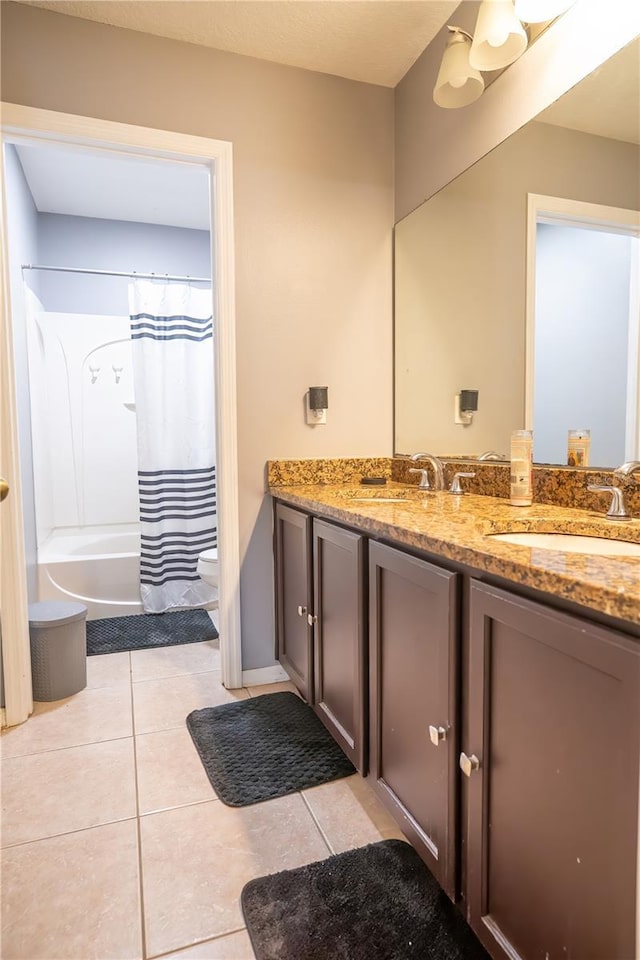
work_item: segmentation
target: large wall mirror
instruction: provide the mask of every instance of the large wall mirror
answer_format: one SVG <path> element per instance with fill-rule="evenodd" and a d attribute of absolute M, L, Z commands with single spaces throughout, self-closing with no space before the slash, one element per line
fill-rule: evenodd
<path fill-rule="evenodd" d="M 487 453 L 508 455 L 511 431 L 525 427 L 534 430 L 534 460 L 543 463 L 566 463 L 568 430 L 591 430 L 590 465 L 613 468 L 627 459 L 640 459 L 640 39 L 636 40 L 399 223 L 395 235 L 395 452 L 402 455 L 424 450 L 444 456 L 477 457 Z M 477 411 L 460 415 L 456 398 L 463 391 L 478 391 Z"/>

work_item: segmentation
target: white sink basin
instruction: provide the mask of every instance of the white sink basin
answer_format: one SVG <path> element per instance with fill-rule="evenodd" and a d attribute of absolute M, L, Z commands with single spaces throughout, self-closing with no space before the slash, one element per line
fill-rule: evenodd
<path fill-rule="evenodd" d="M 568 534 L 523 532 L 516 533 L 492 534 L 492 538 L 500 541 L 528 547 L 602 556 L 630 557 L 640 558 L 640 543 L 617 540 L 594 536 L 584 536 Z"/>

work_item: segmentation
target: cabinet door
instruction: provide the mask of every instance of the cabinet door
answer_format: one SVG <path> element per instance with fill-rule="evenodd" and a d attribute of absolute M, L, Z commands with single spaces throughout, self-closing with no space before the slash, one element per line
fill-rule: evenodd
<path fill-rule="evenodd" d="M 462 748 L 480 762 L 469 781 L 468 899 L 470 923 L 493 957 L 526 960 L 627 960 L 635 956 L 636 862 L 638 843 L 638 765 L 640 729 L 640 646 L 626 636 L 473 581 L 471 592 L 469 743 Z"/>
<path fill-rule="evenodd" d="M 315 711 L 361 773 L 365 773 L 365 640 L 363 590 L 364 537 L 328 523 L 314 519 L 313 526 L 314 603 L 315 622 L 314 643 Z"/>
<path fill-rule="evenodd" d="M 275 565 L 277 653 L 278 659 L 306 700 L 311 703 L 313 697 L 312 628 L 308 621 L 311 609 L 311 517 L 277 502 L 275 508 Z"/>
<path fill-rule="evenodd" d="M 391 548 L 373 542 L 369 547 L 370 633 L 370 697 L 371 701 L 370 776 L 375 789 L 450 897 L 455 896 L 455 793 L 458 753 L 456 713 L 457 649 L 457 575 Z"/>

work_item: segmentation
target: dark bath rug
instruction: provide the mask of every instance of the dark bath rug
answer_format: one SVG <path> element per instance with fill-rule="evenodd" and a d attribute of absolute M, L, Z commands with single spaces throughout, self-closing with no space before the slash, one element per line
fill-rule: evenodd
<path fill-rule="evenodd" d="M 207 612 L 203 610 L 187 610 L 160 614 L 147 614 L 101 619 L 87 622 L 87 652 L 88 656 L 199 642 L 218 639 L 218 634 Z"/>
<path fill-rule="evenodd" d="M 410 845 L 398 840 L 389 840 L 337 855 L 303 867 L 250 881 L 243 889 L 241 899 L 244 916 L 257 960 L 490 960 L 467 924 Z"/>
<path fill-rule="evenodd" d="M 237 807 L 249 805 L 285 795 L 353 774 L 355 769 L 312 710 L 293 692 L 260 695 L 252 699 L 194 711 L 187 717 L 187 726 L 211 783 L 219 798 L 227 805 Z"/>

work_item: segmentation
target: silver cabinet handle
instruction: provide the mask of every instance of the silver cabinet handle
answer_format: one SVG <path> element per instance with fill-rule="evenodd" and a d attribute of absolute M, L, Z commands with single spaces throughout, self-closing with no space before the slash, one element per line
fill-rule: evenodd
<path fill-rule="evenodd" d="M 459 762 L 460 767 L 463 773 L 469 778 L 473 772 L 478 770 L 480 766 L 480 761 L 474 753 L 469 757 L 463 752 L 461 752 Z"/>
<path fill-rule="evenodd" d="M 317 622 L 317 617 L 316 615 L 308 614 L 307 617 L 307 621 L 309 626 L 314 626 Z"/>
<path fill-rule="evenodd" d="M 438 746 L 440 742 L 446 740 L 446 730 L 443 726 L 438 726 L 430 725 L 428 729 L 429 729 L 429 735 L 431 742 L 434 746 Z"/>
<path fill-rule="evenodd" d="M 307 613 L 307 608 L 306 606 L 298 605 L 297 609 L 297 613 L 299 617 L 304 617 Z"/>

